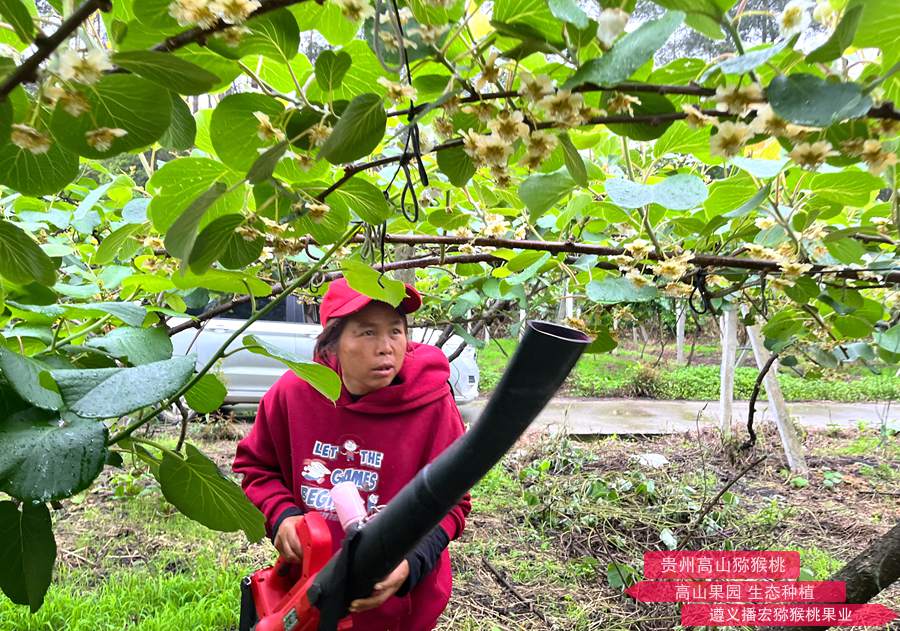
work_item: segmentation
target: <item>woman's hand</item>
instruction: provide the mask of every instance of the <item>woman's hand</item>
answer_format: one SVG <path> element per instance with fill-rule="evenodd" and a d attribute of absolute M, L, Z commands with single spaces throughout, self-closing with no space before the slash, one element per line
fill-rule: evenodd
<path fill-rule="evenodd" d="M 368 598 L 353 600 L 350 605 L 350 612 L 354 613 L 376 608 L 382 604 L 391 596 L 395 594 L 405 581 L 409 574 L 409 566 L 407 561 L 403 560 L 391 573 L 374 586 L 372 594 Z"/>
<path fill-rule="evenodd" d="M 280 524 L 273 544 L 283 558 L 291 563 L 302 563 L 303 551 L 302 544 L 296 532 L 296 523 L 304 516 L 298 515 L 285 518 Z"/>

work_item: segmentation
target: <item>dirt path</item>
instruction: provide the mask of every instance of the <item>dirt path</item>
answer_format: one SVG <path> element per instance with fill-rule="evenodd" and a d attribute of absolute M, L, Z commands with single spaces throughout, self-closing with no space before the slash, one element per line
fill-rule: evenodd
<path fill-rule="evenodd" d="M 699 417 L 700 427 L 715 427 L 719 424 L 718 401 L 675 401 L 640 399 L 594 399 L 554 398 L 532 424 L 529 431 L 555 433 L 564 429 L 570 434 L 580 436 L 622 434 L 666 434 L 696 431 Z M 889 407 L 884 404 L 870 403 L 841 403 L 818 401 L 818 402 L 789 402 L 788 407 L 796 422 L 806 429 L 855 428 L 860 422 L 871 428 L 881 427 L 883 418 L 887 419 L 887 428 L 900 431 L 900 406 Z M 479 399 L 460 408 L 466 422 L 474 420 L 486 403 L 486 399 Z M 756 424 L 771 424 L 767 401 L 763 401 L 756 405 Z M 747 418 L 748 406 L 746 401 L 733 403 L 735 420 Z"/>

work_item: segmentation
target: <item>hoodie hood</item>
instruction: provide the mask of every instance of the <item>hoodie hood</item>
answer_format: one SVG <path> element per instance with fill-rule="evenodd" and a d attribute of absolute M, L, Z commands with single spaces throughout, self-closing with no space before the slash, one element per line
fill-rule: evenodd
<path fill-rule="evenodd" d="M 362 396 L 354 401 L 343 383 L 339 399 L 334 403 L 337 407 L 365 414 L 386 415 L 409 411 L 425 406 L 446 396 L 449 389 L 450 368 L 448 360 L 442 351 L 435 346 L 409 341 L 402 368 L 391 384 Z M 342 374 L 341 368 L 335 354 L 327 358 L 315 360 Z"/>

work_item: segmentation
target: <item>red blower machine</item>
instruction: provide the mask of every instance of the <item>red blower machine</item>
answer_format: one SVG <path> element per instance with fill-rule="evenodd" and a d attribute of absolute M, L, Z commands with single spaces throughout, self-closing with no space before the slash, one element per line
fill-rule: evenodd
<path fill-rule="evenodd" d="M 302 568 L 279 559 L 275 566 L 258 571 L 242 581 L 241 631 L 332 631 L 350 629 L 349 604 L 354 599 L 369 596 L 374 585 L 396 567 L 403 559 L 440 521 L 468 490 L 472 488 L 508 451 L 561 385 L 590 341 L 583 332 L 548 322 L 531 321 L 501 380 L 478 419 L 469 430 L 422 470 L 372 520 L 349 523 L 340 551 L 333 555 L 330 531 L 323 517 L 310 511 L 298 523 L 298 534 L 303 546 Z"/>

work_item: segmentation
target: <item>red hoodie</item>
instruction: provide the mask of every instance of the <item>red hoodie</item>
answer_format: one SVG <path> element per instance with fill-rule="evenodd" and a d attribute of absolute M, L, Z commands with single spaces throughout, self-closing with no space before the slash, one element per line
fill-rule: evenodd
<path fill-rule="evenodd" d="M 465 431 L 448 382 L 450 365 L 442 351 L 433 346 L 410 342 L 401 371 L 390 385 L 353 400 L 345 388 L 334 404 L 292 372 L 286 372 L 262 399 L 253 429 L 238 445 L 233 470 L 243 476 L 242 486 L 249 499 L 264 513 L 270 537 L 276 520 L 289 508 L 320 511 L 330 525 L 335 552 L 344 536 L 327 490 L 341 481 L 354 480 L 368 508 L 388 503 L 406 483 Z M 446 548 L 433 568 L 407 596 L 393 596 L 377 609 L 353 615 L 353 631 L 425 631 L 433 629 L 449 599 L 452 581 L 449 555 Z M 468 493 L 439 523 L 451 541 L 462 532 L 471 505 Z M 340 374 L 340 366 L 331 364 Z"/>

